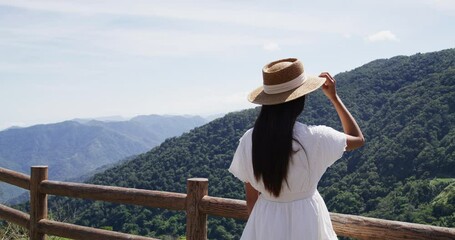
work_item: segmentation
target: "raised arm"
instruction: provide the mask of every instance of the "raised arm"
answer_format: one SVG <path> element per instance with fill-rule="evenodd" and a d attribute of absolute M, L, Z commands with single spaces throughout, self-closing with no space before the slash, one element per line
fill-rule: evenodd
<path fill-rule="evenodd" d="M 362 133 L 359 127 L 354 118 L 349 111 L 345 106 L 340 98 L 337 94 L 336 89 L 336 82 L 334 78 L 327 72 L 322 72 L 319 77 L 326 78 L 326 82 L 323 84 L 322 89 L 327 98 L 331 101 L 337 112 L 342 124 L 344 132 L 346 135 L 347 141 L 347 145 L 346 150 L 353 150 L 360 147 L 364 145 L 365 141 Z"/>

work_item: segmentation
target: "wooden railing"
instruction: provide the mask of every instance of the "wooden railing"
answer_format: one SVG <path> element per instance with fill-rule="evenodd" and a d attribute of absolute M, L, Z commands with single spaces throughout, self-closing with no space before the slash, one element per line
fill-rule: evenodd
<path fill-rule="evenodd" d="M 45 239 L 47 234 L 74 239 L 91 240 L 101 239 L 120 240 L 130 239 L 145 240 L 153 240 L 153 238 L 144 237 L 54 221 L 47 219 L 47 194 L 112 202 L 126 204 L 186 211 L 186 240 L 202 240 L 207 239 L 207 215 L 211 215 L 246 220 L 248 217 L 246 203 L 241 200 L 221 198 L 208 196 L 208 180 L 204 178 L 193 178 L 187 180 L 187 193 L 188 194 L 96 185 L 54 181 L 48 180 L 47 166 L 36 166 L 31 168 L 31 176 L 0 168 L 0 181 L 8 183 L 25 189 L 30 190 L 30 215 L 0 204 L 0 218 L 19 225 L 29 230 L 30 240 L 40 240 Z M 392 221 L 344 214 L 330 213 L 334 229 L 338 235 L 362 239 L 455 239 L 455 229 L 418 224 Z"/>

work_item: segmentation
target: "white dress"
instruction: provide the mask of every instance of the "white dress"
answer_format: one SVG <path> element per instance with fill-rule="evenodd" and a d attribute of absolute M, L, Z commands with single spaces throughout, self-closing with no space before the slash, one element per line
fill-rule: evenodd
<path fill-rule="evenodd" d="M 246 225 L 241 238 L 243 240 L 310 240 L 337 239 L 331 223 L 330 216 L 324 201 L 317 190 L 317 184 L 326 169 L 341 157 L 346 147 L 346 135 L 327 126 L 309 126 L 296 122 L 294 129 L 294 138 L 303 145 L 304 151 L 297 142 L 293 142 L 293 149 L 298 150 L 291 158 L 287 177 L 289 186 L 284 183 L 279 197 L 277 199 L 266 190 L 262 181 L 255 181 L 252 163 L 252 129 L 248 130 L 241 139 L 229 169 L 231 173 L 243 182 L 249 182 L 260 194 Z"/>

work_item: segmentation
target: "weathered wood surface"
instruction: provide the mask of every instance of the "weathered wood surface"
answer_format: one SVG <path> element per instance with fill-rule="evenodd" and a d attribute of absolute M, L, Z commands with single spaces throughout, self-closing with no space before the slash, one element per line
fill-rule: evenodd
<path fill-rule="evenodd" d="M 451 240 L 455 239 L 455 228 L 446 228 L 427 225 L 403 222 L 379 219 L 345 214 L 331 213 L 331 217 L 333 226 L 338 235 L 343 236 L 361 239 L 408 239 L 419 240 L 430 239 Z"/>
<path fill-rule="evenodd" d="M 88 184 L 51 181 L 47 180 L 42 182 L 39 190 L 46 194 L 65 196 L 76 198 L 80 198 L 105 201 L 126 204 L 140 205 L 148 207 L 161 208 L 176 210 L 185 210 L 186 194 L 180 193 L 167 192 L 128 188 Z"/>
<path fill-rule="evenodd" d="M 73 239 L 84 240 L 141 240 L 156 240 L 158 239 L 151 238 L 128 234 L 105 230 L 87 227 L 71 224 L 47 220 L 44 219 L 38 222 L 38 226 L 40 230 L 52 235 Z"/>
<path fill-rule="evenodd" d="M 446 228 L 427 225 L 410 223 L 395 221 L 372 218 L 344 214 L 330 213 L 334 229 L 338 236 L 352 237 L 358 239 L 414 239 L 418 240 L 429 239 L 440 239 L 442 240 L 455 239 L 455 228 Z M 206 214 L 211 215 L 247 220 L 248 218 L 246 202 L 242 200 L 230 199 L 205 196 L 202 200 L 199 206 L 200 210 Z"/>
<path fill-rule="evenodd" d="M 9 207 L 2 204 L 0 204 L 0 219 L 1 219 L 14 223 L 27 229 L 29 229 L 30 219 L 30 215 L 23 212 Z"/>
<path fill-rule="evenodd" d="M 47 220 L 47 194 L 57 195 L 137 205 L 187 211 L 187 239 L 207 239 L 207 215 L 212 215 L 247 220 L 248 218 L 246 202 L 242 200 L 213 197 L 208 196 L 208 179 L 189 179 L 187 183 L 187 194 L 136 189 L 54 181 L 47 180 L 47 167 L 33 167 L 31 179 L 26 175 L 5 169 L 0 168 L 0 180 L 30 190 L 31 198 L 31 215 L 27 214 L 0 204 L 0 218 L 30 229 L 31 240 L 44 238 L 44 233 L 75 239 L 128 239 L 149 240 L 154 238 L 149 238 L 98 229 Z M 362 239 L 455 239 L 455 228 L 448 228 L 379 219 L 335 213 L 331 213 L 333 226 L 338 235 Z"/>
<path fill-rule="evenodd" d="M 31 169 L 30 194 L 30 217 L 29 234 L 31 240 L 46 240 L 46 235 L 38 229 L 37 224 L 41 219 L 46 219 L 48 214 L 48 210 L 47 195 L 40 192 L 39 189 L 40 183 L 48 178 L 48 170 L 47 166 L 33 166 Z"/>
<path fill-rule="evenodd" d="M 208 179 L 204 178 L 192 178 L 187 180 L 187 190 L 186 213 L 187 213 L 186 220 L 186 240 L 207 240 L 207 214 L 203 213 L 200 209 L 200 203 L 203 197 L 208 195 Z"/>
<path fill-rule="evenodd" d="M 17 186 L 24 189 L 30 190 L 30 176 L 17 172 L 3 168 L 0 168 L 0 181 L 13 185 Z"/>
<path fill-rule="evenodd" d="M 247 209 L 246 202 L 242 200 L 232 199 L 221 198 L 217 197 L 205 196 L 200 203 L 199 208 L 201 211 L 210 215 L 220 216 L 224 217 L 233 218 L 244 220 L 248 220 L 248 214 Z"/>

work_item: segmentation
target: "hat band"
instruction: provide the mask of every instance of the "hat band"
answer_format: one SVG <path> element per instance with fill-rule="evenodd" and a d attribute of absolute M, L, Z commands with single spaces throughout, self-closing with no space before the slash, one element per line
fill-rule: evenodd
<path fill-rule="evenodd" d="M 306 78 L 305 73 L 303 73 L 296 78 L 292 80 L 281 84 L 273 85 L 263 85 L 264 92 L 267 94 L 276 94 L 286 92 L 290 90 L 294 89 L 300 86 L 305 82 Z"/>

